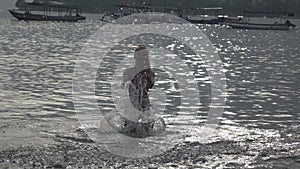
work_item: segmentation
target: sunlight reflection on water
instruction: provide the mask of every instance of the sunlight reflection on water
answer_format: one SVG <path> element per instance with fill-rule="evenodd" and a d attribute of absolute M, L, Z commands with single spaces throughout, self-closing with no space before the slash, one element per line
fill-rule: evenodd
<path fill-rule="evenodd" d="M 210 26 L 200 26 L 216 47 L 226 69 L 227 87 L 227 101 L 220 131 L 208 141 L 214 142 L 219 139 L 246 140 L 254 140 L 264 142 L 263 137 L 278 138 L 282 129 L 292 125 L 299 125 L 300 119 L 299 92 L 300 49 L 299 45 L 300 41 L 299 30 L 289 31 L 256 31 L 234 30 Z M 88 36 L 92 35 L 101 25 L 93 22 L 81 23 L 23 22 L 0 20 L 0 85 L 1 91 L 0 96 L 1 100 L 0 104 L 1 124 L 16 125 L 23 122 L 27 127 L 38 128 L 38 130 L 55 131 L 60 132 L 76 126 L 76 117 L 72 101 L 72 76 L 76 57 Z M 192 62 L 197 68 L 197 78 L 200 88 L 199 112 L 189 112 L 185 114 L 176 113 L 179 107 L 178 99 L 180 94 L 174 85 L 174 80 L 165 74 L 158 77 L 157 86 L 163 88 L 165 92 L 169 94 L 169 98 L 163 103 L 167 110 L 163 115 L 169 127 L 182 132 L 189 141 L 201 140 L 198 127 L 205 123 L 210 101 L 210 82 L 205 69 L 201 65 L 201 61 Z M 97 81 L 98 86 L 96 94 L 98 98 L 98 106 L 108 111 L 115 107 L 110 96 L 110 88 L 108 83 L 104 81 Z M 105 67 L 99 67 L 100 75 L 105 75 Z M 193 55 L 187 55 L 187 61 L 193 57 Z M 69 121 L 75 125 L 63 125 Z M 57 128 L 56 124 L 63 124 Z M 152 57 L 160 57 L 158 54 Z"/>

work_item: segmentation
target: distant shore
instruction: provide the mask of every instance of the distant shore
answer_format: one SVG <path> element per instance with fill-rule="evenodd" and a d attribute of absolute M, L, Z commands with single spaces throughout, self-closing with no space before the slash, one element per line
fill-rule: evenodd
<path fill-rule="evenodd" d="M 0 18 L 2 15 L 2 19 L 4 17 L 10 17 L 8 18 L 12 17 L 8 10 L 0 10 Z M 94 12 L 96 13 L 91 12 L 87 13 L 83 12 L 84 17 L 86 14 L 88 19 L 90 17 L 87 15 L 92 15 L 94 16 L 99 15 L 99 18 L 98 19 L 102 18 L 100 17 L 104 15 L 104 13 L 100 13 Z M 296 20 L 300 19 L 300 16 L 298 17 L 287 18 L 287 19 L 292 20 Z M 252 18 L 264 19 L 263 15 L 262 17 L 249 17 Z M 281 18 L 277 18 L 273 17 L 275 18 L 264 18 L 267 19 L 277 19 L 277 20 Z M 236 16 L 228 16 L 231 17 L 238 17 Z M 243 17 L 246 18 L 248 17 Z M 94 18 L 93 16 L 92 18 Z"/>

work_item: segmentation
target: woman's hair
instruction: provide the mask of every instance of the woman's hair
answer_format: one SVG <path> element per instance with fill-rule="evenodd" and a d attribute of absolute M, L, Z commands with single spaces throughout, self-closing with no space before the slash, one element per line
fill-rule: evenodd
<path fill-rule="evenodd" d="M 150 68 L 150 64 L 149 57 L 148 55 L 136 57 L 136 54 L 134 57 L 136 61 L 136 65 L 148 68 Z M 147 50 L 146 46 L 142 45 L 140 45 L 135 49 L 135 53 L 142 50 Z"/>
<path fill-rule="evenodd" d="M 142 50 L 146 50 L 147 49 L 146 46 L 142 45 L 139 45 L 135 50 L 135 52 Z"/>

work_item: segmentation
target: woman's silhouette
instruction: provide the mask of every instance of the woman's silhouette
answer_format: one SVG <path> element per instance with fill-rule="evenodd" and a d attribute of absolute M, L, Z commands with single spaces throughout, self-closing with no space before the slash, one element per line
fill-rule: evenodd
<path fill-rule="evenodd" d="M 135 49 L 134 57 L 135 61 L 135 66 L 130 68 L 126 69 L 123 74 L 123 83 L 130 82 L 129 89 L 129 95 L 130 101 L 134 108 L 142 112 L 150 111 L 149 110 L 150 108 L 149 91 L 154 85 L 155 73 L 151 70 L 150 66 L 149 57 L 149 53 L 145 46 L 139 46 L 139 47 Z"/>
<path fill-rule="evenodd" d="M 116 129 L 119 132 L 129 136 L 136 137 L 145 137 L 161 133 L 165 130 L 165 124 L 163 118 L 158 118 L 153 115 L 151 110 L 151 106 L 149 96 L 149 91 L 154 85 L 155 79 L 155 75 L 150 66 L 149 56 L 149 52 L 145 46 L 138 46 L 135 50 L 134 54 L 135 64 L 133 67 L 126 69 L 123 73 L 123 81 L 122 79 L 124 89 L 127 90 L 130 102 L 130 103 L 135 110 L 125 110 L 127 114 L 133 114 L 133 119 L 127 119 L 123 114 L 115 113 L 109 114 L 106 118 L 110 125 Z"/>
<path fill-rule="evenodd" d="M 125 89 L 129 97 L 130 103 L 135 110 L 126 110 L 125 109 L 126 113 L 133 114 L 134 118 L 132 119 L 128 119 L 120 114 L 111 114 L 106 117 L 111 126 L 115 128 L 119 132 L 129 136 L 136 137 L 145 137 L 157 134 L 165 131 L 165 124 L 163 119 L 161 118 L 154 117 L 151 111 L 151 106 L 149 96 L 149 90 L 154 86 L 155 76 L 154 72 L 150 69 L 149 53 L 145 46 L 140 46 L 135 49 L 134 55 L 135 63 L 133 67 L 126 69 L 123 73 L 123 87 L 126 86 Z"/>

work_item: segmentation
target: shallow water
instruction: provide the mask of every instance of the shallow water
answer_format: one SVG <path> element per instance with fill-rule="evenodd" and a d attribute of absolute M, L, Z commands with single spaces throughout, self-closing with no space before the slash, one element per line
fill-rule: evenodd
<path fill-rule="evenodd" d="M 209 159 L 208 161 L 196 164 L 202 167 L 218 167 L 223 168 L 230 165 L 247 167 L 286 166 L 291 163 L 295 168 L 299 167 L 300 143 L 299 137 L 300 115 L 299 92 L 300 48 L 300 30 L 282 31 L 260 31 L 234 30 L 216 26 L 199 26 L 216 48 L 224 66 L 227 85 L 226 104 L 219 128 L 215 131 L 202 127 L 206 121 L 210 100 L 210 81 L 204 68 L 200 64 L 198 70 L 200 82 L 200 107 L 198 112 L 178 112 L 179 103 L 177 99 L 179 94 L 173 84 L 173 79 L 162 73 L 158 77 L 157 87 L 163 88 L 171 101 L 157 108 L 166 108 L 166 112 L 158 114 L 166 120 L 169 131 L 176 131 L 163 138 L 163 143 L 167 143 L 180 133 L 177 142 L 180 146 L 192 142 L 198 142 L 204 148 L 204 152 L 215 151 L 210 145 L 214 143 L 222 150 L 216 154 L 200 153 L 200 157 Z M 74 144 L 78 142 L 88 144 L 91 140 L 81 132 L 75 111 L 72 96 L 72 86 L 73 70 L 79 53 L 87 39 L 104 24 L 93 19 L 80 23 L 32 22 L 22 22 L 11 20 L 2 11 L 0 22 L 0 89 L 0 114 L 1 150 L 9 150 L 22 145 L 59 144 L 67 140 Z M 114 106 L 110 93 L 110 86 L 107 82 L 113 68 L 106 65 L 111 62 L 109 56 L 98 72 L 100 76 L 96 83 L 96 94 L 98 101 L 98 106 L 105 111 L 111 110 Z M 238 145 L 240 152 L 230 154 L 225 152 L 235 148 L 228 147 L 228 141 Z M 158 52 L 153 50 L 153 57 L 160 57 Z M 83 129 L 88 128 L 92 130 L 94 126 L 82 126 Z M 182 154 L 196 153 L 179 150 Z M 205 131 L 210 133 L 209 137 L 204 137 Z M 0 156 L 3 160 L 9 157 Z M 300 26 L 300 22 L 296 20 L 296 24 Z M 119 51 L 120 56 L 125 53 Z"/>

